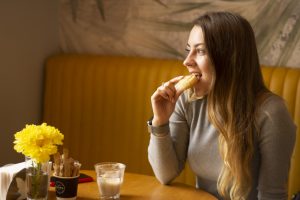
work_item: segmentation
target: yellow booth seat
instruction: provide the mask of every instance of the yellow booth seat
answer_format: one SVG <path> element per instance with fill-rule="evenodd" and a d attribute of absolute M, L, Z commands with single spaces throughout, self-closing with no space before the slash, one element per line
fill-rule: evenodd
<path fill-rule="evenodd" d="M 64 146 L 68 148 L 72 157 L 80 161 L 83 169 L 93 169 L 93 165 L 98 162 L 109 161 L 118 161 L 126 164 L 126 171 L 151 175 L 153 174 L 147 158 L 147 148 L 149 141 L 149 135 L 147 131 L 146 121 L 151 117 L 152 113 L 150 103 L 150 96 L 161 83 L 175 76 L 188 73 L 181 61 L 132 57 L 84 55 L 62 55 L 50 57 L 46 63 L 45 86 L 43 113 L 43 121 L 58 128 L 65 135 Z M 299 128 L 300 122 L 300 69 L 280 67 L 262 67 L 263 75 L 268 88 L 284 98 L 295 123 Z M 293 156 L 289 180 L 289 196 L 300 190 L 300 140 L 298 136 Z M 194 185 L 194 176 L 187 166 L 185 170 L 177 180 L 186 183 Z"/>

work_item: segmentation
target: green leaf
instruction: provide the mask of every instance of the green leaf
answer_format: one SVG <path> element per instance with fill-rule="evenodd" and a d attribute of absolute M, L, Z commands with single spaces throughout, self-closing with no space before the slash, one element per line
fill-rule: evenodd
<path fill-rule="evenodd" d="M 99 12 L 101 16 L 103 21 L 105 21 L 105 17 L 104 8 L 103 0 L 96 0 Z"/>
<path fill-rule="evenodd" d="M 72 14 L 72 18 L 75 23 L 76 23 L 77 19 L 77 14 L 78 4 L 78 0 L 70 0 L 71 10 Z"/>
<path fill-rule="evenodd" d="M 160 0 L 154 0 L 154 1 L 163 6 L 166 8 L 168 8 L 168 6 Z"/>

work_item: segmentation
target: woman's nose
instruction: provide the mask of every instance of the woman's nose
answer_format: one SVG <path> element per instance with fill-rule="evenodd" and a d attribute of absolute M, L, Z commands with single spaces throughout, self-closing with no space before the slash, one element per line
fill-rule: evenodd
<path fill-rule="evenodd" d="M 196 63 L 194 59 L 192 53 L 191 55 L 191 51 L 187 56 L 183 62 L 183 65 L 187 67 L 191 67 L 195 66 Z"/>

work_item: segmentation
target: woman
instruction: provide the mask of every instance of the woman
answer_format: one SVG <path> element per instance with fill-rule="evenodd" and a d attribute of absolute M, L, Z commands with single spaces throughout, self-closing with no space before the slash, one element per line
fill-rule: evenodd
<path fill-rule="evenodd" d="M 287 182 L 291 156 L 294 146 L 296 129 L 282 99 L 268 90 L 264 85 L 257 53 L 254 34 L 250 24 L 241 16 L 227 12 L 212 12 L 204 15 L 196 20 L 190 34 L 186 48 L 187 54 L 184 64 L 190 73 L 196 74 L 198 81 L 194 87 L 184 92 L 176 91 L 175 84 L 183 77 L 176 77 L 160 86 L 154 93 L 151 98 L 153 113 L 153 119 L 149 123 L 149 127 L 152 132 L 149 147 L 149 160 L 156 176 L 162 184 L 167 184 L 177 177 L 183 169 L 187 160 L 196 175 L 196 187 L 206 190 L 220 199 L 249 200 L 260 199 L 268 200 L 287 199 Z"/>

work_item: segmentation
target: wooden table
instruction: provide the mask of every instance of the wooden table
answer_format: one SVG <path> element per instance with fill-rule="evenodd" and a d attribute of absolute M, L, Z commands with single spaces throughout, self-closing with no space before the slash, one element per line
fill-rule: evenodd
<path fill-rule="evenodd" d="M 155 177 L 145 175 L 129 173 L 125 173 L 124 181 L 121 189 L 121 193 L 120 200 L 196 200 L 218 200 L 208 193 L 204 191 L 195 189 L 195 188 L 184 184 L 176 183 L 167 186 L 161 184 L 157 181 Z M 94 181 L 87 183 L 79 183 L 78 188 L 77 200 L 99 199 L 99 193 L 97 183 Z M 95 181 L 96 174 L 91 170 L 81 170 L 81 173 L 83 173 L 93 177 Z M 50 188 L 48 200 L 52 200 L 56 199 L 55 194 L 54 188 Z"/>

